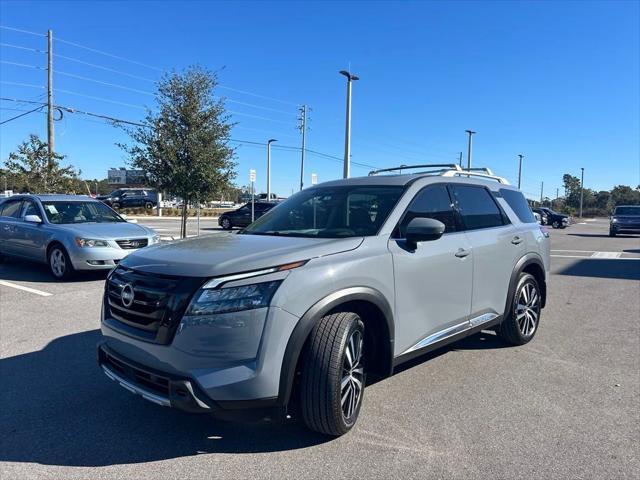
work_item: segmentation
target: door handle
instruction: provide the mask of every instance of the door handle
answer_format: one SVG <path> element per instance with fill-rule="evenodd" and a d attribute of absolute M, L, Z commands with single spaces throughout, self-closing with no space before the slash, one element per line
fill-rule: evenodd
<path fill-rule="evenodd" d="M 462 248 L 459 248 L 457 252 L 456 251 L 455 256 L 459 258 L 463 258 L 471 254 L 471 252 L 470 250 L 466 250 Z"/>
<path fill-rule="evenodd" d="M 518 245 L 523 242 L 523 239 L 521 237 L 517 236 L 515 236 L 511 241 L 512 244 L 517 245 Z"/>

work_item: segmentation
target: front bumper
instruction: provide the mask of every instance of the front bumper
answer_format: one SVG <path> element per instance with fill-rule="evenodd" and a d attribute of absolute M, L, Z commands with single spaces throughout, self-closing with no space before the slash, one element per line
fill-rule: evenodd
<path fill-rule="evenodd" d="M 84 248 L 76 246 L 75 243 L 72 247 L 67 246 L 68 253 L 75 270 L 105 270 L 113 269 L 120 261 L 130 254 L 141 249 L 124 249 L 119 247 L 115 241 L 109 240 L 109 246 L 105 247 Z M 148 246 L 155 245 L 153 238 L 147 238 Z"/>
<path fill-rule="evenodd" d="M 624 233 L 628 232 L 629 233 L 640 233 L 640 223 L 626 224 L 617 222 L 615 223 L 611 223 L 610 226 L 611 230 L 617 232 Z"/>

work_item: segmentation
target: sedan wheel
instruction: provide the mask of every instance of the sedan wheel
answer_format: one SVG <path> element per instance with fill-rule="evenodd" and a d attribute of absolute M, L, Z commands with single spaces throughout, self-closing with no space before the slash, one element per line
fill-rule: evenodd
<path fill-rule="evenodd" d="M 560 228 L 560 223 L 558 221 L 554 221 L 552 225 L 552 227 L 556 229 Z"/>
<path fill-rule="evenodd" d="M 49 253 L 49 264 L 50 270 L 53 276 L 58 279 L 67 279 L 73 274 L 73 267 L 69 258 L 65 250 L 60 246 L 54 246 Z"/>

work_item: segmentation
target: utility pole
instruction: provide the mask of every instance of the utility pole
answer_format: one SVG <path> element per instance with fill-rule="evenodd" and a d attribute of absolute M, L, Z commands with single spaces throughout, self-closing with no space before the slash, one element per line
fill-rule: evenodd
<path fill-rule="evenodd" d="M 54 149 L 54 127 L 53 112 L 54 108 L 53 101 L 53 64 L 52 41 L 52 30 L 48 30 L 47 34 L 48 46 L 48 66 L 47 71 L 48 75 L 47 90 L 47 120 L 48 148 L 49 162 L 53 161 Z"/>
<path fill-rule="evenodd" d="M 271 147 L 271 143 L 278 141 L 275 139 L 269 139 L 267 143 L 267 171 L 266 175 L 267 179 L 267 201 L 271 201 L 271 180 L 270 176 L 271 166 L 270 155 Z"/>
<path fill-rule="evenodd" d="M 468 141 L 467 170 L 470 170 L 472 165 L 472 135 L 476 133 L 478 133 L 477 132 L 470 130 L 465 130 L 465 131 L 468 135 Z"/>
<path fill-rule="evenodd" d="M 303 190 L 304 168 L 305 157 L 306 139 L 306 132 L 307 110 L 307 105 L 302 105 L 299 110 L 300 112 L 300 119 L 299 117 L 300 124 L 298 128 L 300 129 L 302 136 L 301 160 L 300 181 L 300 190 Z"/>
<path fill-rule="evenodd" d="M 579 218 L 582 218 L 583 212 L 583 195 L 584 175 L 584 169 L 585 168 L 581 167 L 581 174 L 580 195 L 580 203 L 579 214 Z"/>
<path fill-rule="evenodd" d="M 462 167 L 462 162 L 463 152 L 461 152 L 463 151 L 459 152 L 459 156 L 458 163 L 461 169 Z"/>
<path fill-rule="evenodd" d="M 522 165 L 523 155 L 521 154 L 518 155 L 519 159 L 519 163 L 518 178 L 518 189 L 522 188 L 521 187 L 521 181 Z"/>
<path fill-rule="evenodd" d="M 351 102 L 352 82 L 360 79 L 358 77 L 345 70 L 338 72 L 347 78 L 347 89 L 346 112 L 345 139 L 345 150 L 344 159 L 343 178 L 350 178 L 350 163 L 351 149 L 350 145 L 351 137 Z"/>
<path fill-rule="evenodd" d="M 542 205 L 543 199 L 543 195 L 544 183 L 542 180 L 541 185 L 540 202 L 541 206 Z"/>
<path fill-rule="evenodd" d="M 559 196 L 559 188 L 556 188 L 556 200 L 558 200 Z"/>

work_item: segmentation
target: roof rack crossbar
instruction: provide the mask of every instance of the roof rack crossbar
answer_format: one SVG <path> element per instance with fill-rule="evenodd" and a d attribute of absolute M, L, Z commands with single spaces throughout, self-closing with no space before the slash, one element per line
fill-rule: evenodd
<path fill-rule="evenodd" d="M 440 168 L 450 170 L 462 171 L 461 167 L 457 164 L 453 163 L 447 164 L 431 164 L 409 165 L 402 165 L 395 167 L 374 170 L 370 171 L 368 175 L 371 176 L 376 175 L 380 173 L 396 171 L 407 170 L 421 168 Z"/>
<path fill-rule="evenodd" d="M 501 184 L 510 185 L 507 179 L 493 174 L 474 171 L 472 170 L 450 170 L 442 172 L 440 176 L 447 177 L 459 176 L 476 177 L 485 178 L 494 180 Z"/>

